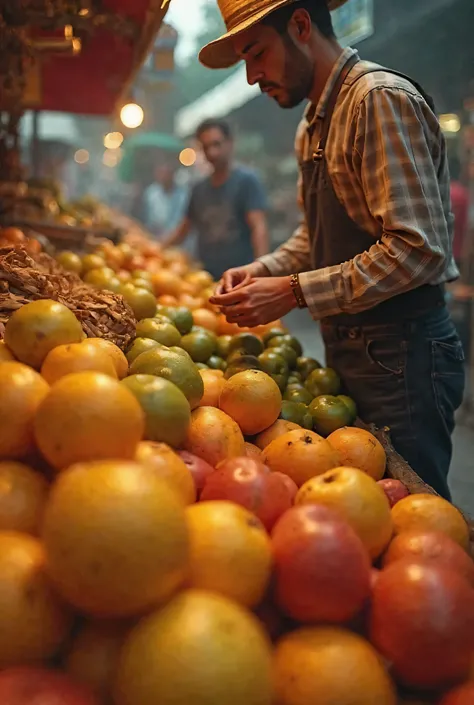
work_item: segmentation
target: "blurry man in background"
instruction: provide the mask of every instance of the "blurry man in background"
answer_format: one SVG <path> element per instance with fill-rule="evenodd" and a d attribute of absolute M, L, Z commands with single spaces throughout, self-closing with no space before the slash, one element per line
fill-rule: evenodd
<path fill-rule="evenodd" d="M 176 228 L 182 219 L 187 207 L 189 195 L 187 189 L 176 182 L 176 175 L 175 168 L 170 164 L 165 162 L 158 165 L 155 171 L 155 181 L 146 190 L 144 196 L 144 207 L 146 224 L 149 229 L 161 239 L 168 233 Z"/>
<path fill-rule="evenodd" d="M 165 241 L 165 246 L 175 246 L 185 241 L 193 227 L 197 233 L 198 256 L 205 268 L 217 279 L 230 267 L 248 264 L 256 258 L 267 254 L 269 250 L 269 239 L 265 212 L 267 208 L 266 197 L 263 186 L 254 172 L 247 168 L 233 163 L 233 140 L 228 124 L 219 120 L 208 120 L 199 125 L 196 136 L 212 169 L 212 173 L 195 184 L 192 190 L 186 215 L 174 232 Z"/>
<path fill-rule="evenodd" d="M 451 206 L 454 217 L 454 227 L 453 254 L 459 268 L 462 269 L 462 260 L 466 233 L 468 228 L 469 206 L 469 191 L 461 181 L 461 165 L 458 156 L 452 156 L 449 160 L 449 164 L 451 180 Z"/>

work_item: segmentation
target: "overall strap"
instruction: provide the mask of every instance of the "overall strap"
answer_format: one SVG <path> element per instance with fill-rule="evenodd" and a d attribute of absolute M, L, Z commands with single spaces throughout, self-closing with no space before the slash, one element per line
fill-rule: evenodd
<path fill-rule="evenodd" d="M 372 66 L 363 71 L 359 74 L 357 76 L 353 82 L 354 83 L 362 77 L 368 74 L 380 71 L 392 74 L 401 78 L 412 84 L 421 95 L 433 113 L 436 113 L 435 104 L 433 99 L 423 88 L 419 83 L 403 73 L 395 70 L 377 66 Z"/>

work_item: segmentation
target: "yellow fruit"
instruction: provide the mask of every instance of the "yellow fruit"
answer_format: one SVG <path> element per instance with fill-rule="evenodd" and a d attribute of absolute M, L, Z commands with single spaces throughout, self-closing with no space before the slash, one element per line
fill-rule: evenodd
<path fill-rule="evenodd" d="M 122 379 L 128 375 L 128 361 L 125 355 L 119 347 L 110 341 L 102 338 L 88 338 L 83 341 L 82 345 L 87 346 L 94 346 L 106 352 L 111 359 L 115 367 L 119 379 Z"/>
<path fill-rule="evenodd" d="M 159 443 L 148 441 L 139 443 L 135 459 L 146 467 L 150 468 L 166 481 L 177 493 L 184 505 L 193 504 L 196 500 L 196 487 L 192 476 L 185 463 L 169 446 L 164 443 Z"/>
<path fill-rule="evenodd" d="M 48 492 L 48 483 L 42 475 L 22 463 L 5 461 L 0 463 L 0 531 L 15 531 L 36 534 L 39 529 Z"/>
<path fill-rule="evenodd" d="M 201 407 L 192 411 L 190 424 L 185 445 L 186 450 L 201 458 L 214 467 L 220 462 L 228 458 L 241 456 L 245 455 L 245 442 L 241 430 L 234 420 L 222 411 L 213 407 Z"/>
<path fill-rule="evenodd" d="M 33 422 L 37 409 L 50 390 L 49 385 L 39 374 L 29 367 L 20 362 L 0 362 L 0 459 L 21 459 L 30 453 L 34 448 Z"/>
<path fill-rule="evenodd" d="M 206 406 L 219 407 L 219 400 L 222 389 L 225 383 L 223 376 L 216 375 L 214 370 L 200 370 L 200 374 L 204 384 L 204 394 L 199 403 L 199 406 Z"/>
<path fill-rule="evenodd" d="M 34 422 L 34 431 L 37 445 L 45 459 L 56 469 L 63 469 L 76 462 L 111 458 L 130 459 L 134 457 L 138 443 L 142 440 L 145 426 L 143 412 L 134 395 L 119 382 L 105 375 L 94 372 L 79 372 L 63 377 L 54 385 L 37 410 Z"/>
<path fill-rule="evenodd" d="M 12 314 L 5 327 L 4 341 L 18 360 L 38 370 L 49 352 L 58 345 L 81 342 L 85 337 L 81 326 L 74 313 L 61 303 L 52 300 L 44 299 L 26 304 Z"/>
<path fill-rule="evenodd" d="M 299 487 L 312 478 L 338 466 L 339 458 L 327 441 L 317 434 L 307 430 L 300 429 L 288 432 L 278 437 L 265 448 L 262 454 L 262 460 L 273 472 L 280 472 L 289 476 Z"/>
<path fill-rule="evenodd" d="M 157 308 L 156 299 L 153 293 L 146 289 L 135 287 L 124 292 L 123 296 L 126 302 L 131 308 L 136 319 L 140 321 L 141 319 L 153 317 L 156 313 Z"/>
<path fill-rule="evenodd" d="M 14 361 L 15 359 L 14 355 L 13 354 L 6 345 L 4 341 L 0 339 L 0 362 L 9 361 Z"/>
<path fill-rule="evenodd" d="M 217 592 L 247 607 L 254 607 L 261 602 L 268 586 L 272 564 L 271 543 L 263 525 L 257 517 L 242 507 L 231 502 L 223 501 L 204 501 L 189 507 L 186 512 L 190 541 L 190 569 L 188 583 L 191 587 Z"/>
<path fill-rule="evenodd" d="M 45 661 L 55 655 L 72 628 L 72 615 L 53 590 L 44 572 L 44 553 L 43 548 L 38 540 L 28 535 L 15 532 L 0 532 L 0 668 L 30 664 Z"/>
<path fill-rule="evenodd" d="M 392 510 L 392 515 L 395 533 L 414 530 L 429 531 L 441 531 L 468 551 L 469 544 L 469 528 L 462 514 L 451 504 L 439 496 L 421 493 L 408 496 L 396 503 Z"/>
<path fill-rule="evenodd" d="M 222 390 L 219 402 L 220 408 L 235 420 L 245 435 L 254 435 L 261 432 L 269 427 L 277 420 L 281 410 L 282 396 L 277 384 L 270 376 L 263 372 L 256 370 L 246 370 L 233 375 L 230 379 L 226 380 Z"/>
<path fill-rule="evenodd" d="M 79 372 L 88 371 L 98 372 L 117 379 L 117 374 L 116 369 L 112 360 L 105 352 L 94 346 L 87 346 L 83 343 L 74 343 L 76 344 L 60 345 L 49 352 L 44 361 L 41 367 L 41 374 L 46 381 L 51 385 L 58 380 L 68 374 Z"/>
<path fill-rule="evenodd" d="M 356 427 L 344 427 L 335 431 L 328 436 L 327 440 L 339 455 L 341 465 L 356 468 L 365 472 L 376 481 L 381 480 L 384 476 L 386 464 L 386 454 L 381 444 L 375 436 L 367 431 Z"/>
<path fill-rule="evenodd" d="M 290 431 L 295 430 L 301 430 L 301 427 L 295 423 L 281 419 L 277 419 L 273 424 L 257 436 L 255 443 L 257 447 L 263 451 L 272 441 Z"/>
<path fill-rule="evenodd" d="M 188 565 L 188 538 L 183 505 L 169 485 L 153 471 L 136 463 L 110 460 L 101 462 L 77 464 L 61 474 L 52 488 L 45 512 L 42 536 L 46 552 L 48 572 L 61 595 L 79 610 L 96 617 L 126 617 L 139 614 L 168 599 L 183 581 Z"/>
<path fill-rule="evenodd" d="M 96 253 L 85 255 L 82 259 L 82 272 L 85 273 L 97 268 L 101 268 L 104 267 L 104 258 L 100 253 Z"/>
<path fill-rule="evenodd" d="M 283 637 L 276 647 L 274 663 L 276 698 L 278 705 L 396 705 L 397 701 L 394 686 L 384 668 L 380 657 L 370 644 L 358 635 L 344 629 L 333 627 L 313 627 L 299 629 Z"/>
<path fill-rule="evenodd" d="M 295 504 L 321 504 L 337 511 L 351 525 L 366 547 L 372 559 L 378 558 L 388 545 L 393 533 L 393 524 L 388 501 L 382 488 L 364 472 L 353 468 L 338 467 L 308 481 L 300 489 L 296 497 Z"/>
<path fill-rule="evenodd" d="M 71 251 L 62 251 L 56 258 L 57 262 L 65 269 L 75 273 L 80 274 L 82 270 L 82 262 L 80 257 L 75 253 Z"/>
<path fill-rule="evenodd" d="M 142 620 L 126 640 L 120 659 L 115 697 L 115 705 L 221 705 L 271 705 L 273 701 L 271 651 L 269 642 L 256 618 L 237 604 L 219 595 L 197 590 L 189 590 L 178 595 L 164 607 Z"/>
<path fill-rule="evenodd" d="M 102 699 L 110 698 L 115 680 L 120 652 L 126 637 L 131 627 L 127 622 L 86 622 L 75 638 L 66 657 L 65 668 L 68 674 L 76 681 L 85 685 Z"/>

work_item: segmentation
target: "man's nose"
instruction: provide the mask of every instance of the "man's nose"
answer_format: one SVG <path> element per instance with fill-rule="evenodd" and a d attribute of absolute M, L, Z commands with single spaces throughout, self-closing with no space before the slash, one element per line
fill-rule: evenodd
<path fill-rule="evenodd" d="M 254 69 L 250 66 L 249 62 L 247 62 L 246 65 L 247 81 L 249 85 L 254 85 L 260 81 L 263 77 L 261 72 Z"/>

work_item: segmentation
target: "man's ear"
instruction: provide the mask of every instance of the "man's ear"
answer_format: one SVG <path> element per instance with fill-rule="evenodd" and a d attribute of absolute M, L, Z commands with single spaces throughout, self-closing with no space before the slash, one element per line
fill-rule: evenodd
<path fill-rule="evenodd" d="M 288 25 L 288 31 L 293 40 L 303 44 L 309 43 L 311 37 L 312 27 L 311 19 L 309 13 L 304 9 L 297 9 L 293 14 Z"/>

